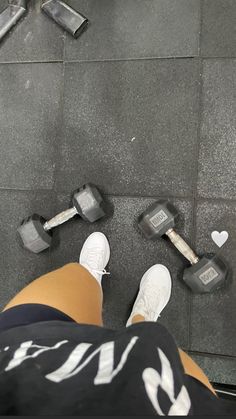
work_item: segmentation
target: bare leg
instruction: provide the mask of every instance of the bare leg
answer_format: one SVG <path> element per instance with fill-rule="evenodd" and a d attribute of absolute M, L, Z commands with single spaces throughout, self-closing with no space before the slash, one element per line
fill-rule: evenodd
<path fill-rule="evenodd" d="M 79 323 L 98 325 L 102 325 L 102 304 L 103 296 L 101 287 L 96 279 L 82 266 L 77 263 L 70 263 L 59 269 L 51 272 L 35 280 L 18 293 L 6 306 L 3 311 L 15 306 L 23 304 L 43 304 L 57 309 L 68 315 L 74 320 Z"/>

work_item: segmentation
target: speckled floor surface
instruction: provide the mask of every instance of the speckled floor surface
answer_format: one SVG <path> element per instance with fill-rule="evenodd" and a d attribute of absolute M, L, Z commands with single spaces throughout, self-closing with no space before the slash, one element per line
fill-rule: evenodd
<path fill-rule="evenodd" d="M 111 276 L 104 279 L 104 317 L 106 326 L 118 328 L 124 325 L 142 275 L 151 264 L 160 263 L 167 265 L 172 274 L 174 285 L 172 298 L 160 321 L 170 329 L 180 346 L 191 353 L 214 381 L 236 384 L 236 257 L 235 207 L 236 199 L 236 36 L 235 30 L 236 0 L 69 0 L 70 4 L 90 19 L 90 27 L 76 41 L 40 12 L 40 2 L 31 0 L 28 14 L 11 32 L 0 45 L 0 265 L 0 299 L 2 307 L 20 289 L 34 278 L 67 262 L 77 260 L 82 243 L 88 234 L 95 230 L 104 231 L 109 237 L 112 253 L 110 264 Z M 218 251 L 211 238 L 212 230 L 229 231 L 229 239 L 221 251 L 230 264 L 231 278 L 225 289 L 208 296 L 193 296 L 182 283 L 181 274 L 186 263 L 166 241 L 151 243 L 139 234 L 136 219 L 151 201 L 166 196 L 180 209 L 181 217 L 177 228 L 199 253 Z M 114 207 L 114 215 L 94 225 L 87 225 L 75 219 L 59 229 L 60 245 L 54 250 L 35 256 L 22 249 L 17 238 L 16 229 L 22 218 L 34 212 L 50 217 L 68 205 L 71 191 L 87 181 L 96 183 Z M 7 3 L 3 0 L 0 9 Z"/>

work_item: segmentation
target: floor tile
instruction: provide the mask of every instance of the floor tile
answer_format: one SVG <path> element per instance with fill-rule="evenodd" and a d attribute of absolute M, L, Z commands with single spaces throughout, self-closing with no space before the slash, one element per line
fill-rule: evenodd
<path fill-rule="evenodd" d="M 205 356 L 190 353 L 190 355 L 197 363 L 203 370 L 208 377 L 211 382 L 236 385 L 236 358 L 232 358 L 212 356 Z"/>
<path fill-rule="evenodd" d="M 115 194 L 161 195 L 189 196 L 191 192 L 195 158 L 194 154 L 197 132 L 197 110 L 198 64 L 189 58 L 185 60 L 148 60 L 123 62 L 83 63 L 74 63 L 66 65 L 65 80 L 64 131 L 62 135 L 62 147 L 59 165 L 61 165 L 58 183 L 60 189 L 69 190 L 79 182 L 91 181 L 102 186 L 107 193 Z"/>
<path fill-rule="evenodd" d="M 202 19 L 201 54 L 209 57 L 216 56 L 229 57 L 236 56 L 236 31 L 235 27 L 236 5 L 235 0 L 203 0 Z"/>
<path fill-rule="evenodd" d="M 8 0 L 2 0 L 1 2 L 0 9 L 0 13 L 6 8 L 8 4 Z"/>
<path fill-rule="evenodd" d="M 53 213 L 52 207 L 53 205 L 53 200 L 50 192 L 45 193 L 41 192 L 6 191 L 0 190 L 0 206 L 1 210 L 0 225 L 0 264 L 1 268 L 0 277 L 0 309 L 20 290 L 33 279 L 45 273 L 51 269 L 50 257 L 49 252 L 42 253 L 37 255 L 31 253 L 22 247 L 20 238 L 18 236 L 17 229 L 23 219 L 28 216 L 36 212 L 45 217 L 51 217 Z"/>
<path fill-rule="evenodd" d="M 66 60 L 92 60 L 129 58 L 194 56 L 198 54 L 199 18 L 199 0 L 112 0 L 69 0 L 69 4 L 87 17 L 90 21 L 90 25 L 85 33 L 79 39 L 75 40 L 68 34 L 66 38 Z"/>
<path fill-rule="evenodd" d="M 1 42 L 0 47 L 0 62 L 12 62 L 35 61 L 50 61 L 61 60 L 63 59 L 64 39 L 64 31 L 59 26 L 40 11 L 41 0 L 36 0 L 28 2 L 28 12 L 4 38 Z"/>
<path fill-rule="evenodd" d="M 0 66 L 0 132 L 1 140 L 0 171 L 0 187 L 32 189 L 42 188 L 49 189 L 53 186 L 54 163 L 55 157 L 55 144 L 58 134 L 58 124 L 60 117 L 60 94 L 62 82 L 62 64 L 17 64 L 13 65 L 5 64 Z"/>
<path fill-rule="evenodd" d="M 173 279 L 173 290 L 172 299 L 163 313 L 160 321 L 168 327 L 174 335 L 181 346 L 188 347 L 188 298 L 189 292 L 180 280 L 184 262 L 167 241 L 163 240 L 155 243 L 146 240 L 139 232 L 136 221 L 137 217 L 153 200 L 132 198 L 109 198 L 114 211 L 114 216 L 91 225 L 78 220 L 73 220 L 60 228 L 60 246 L 52 254 L 53 266 L 58 267 L 66 263 L 79 260 L 79 255 L 81 247 L 88 234 L 94 231 L 103 231 L 108 237 L 111 248 L 111 257 L 108 269 L 112 274 L 103 277 L 104 295 L 104 321 L 106 326 L 113 328 L 122 327 L 126 322 L 138 289 L 140 280 L 143 274 L 153 263 L 164 263 L 171 271 Z M 187 201 L 174 201 L 183 215 L 180 219 L 179 226 L 179 231 L 183 232 L 189 239 L 191 222 L 191 204 Z M 68 206 L 68 196 L 59 196 L 59 210 L 62 210 Z"/>
<path fill-rule="evenodd" d="M 231 199 L 236 197 L 236 191 L 235 187 L 236 181 L 236 118 L 235 120 L 236 104 L 235 88 L 236 80 L 236 60 L 229 60 L 214 59 L 212 60 L 204 60 L 203 69 L 203 104 L 201 136 L 199 167 L 198 190 L 199 195 L 203 197 L 226 198 Z"/>
<path fill-rule="evenodd" d="M 227 231 L 229 235 L 229 239 L 221 249 L 220 254 L 228 264 L 230 268 L 230 274 L 226 286 L 221 290 L 209 295 L 201 295 L 193 297 L 192 310 L 192 324 L 191 328 L 192 338 L 191 349 L 196 351 L 235 356 L 236 338 L 234 331 L 236 328 L 236 307 L 235 303 L 236 295 L 236 283 L 235 279 L 236 265 L 235 255 L 236 241 L 236 235 L 235 226 L 236 222 L 235 203 L 204 201 L 198 204 L 197 215 L 197 248 L 200 254 L 213 252 L 215 253 L 220 250 L 211 239 L 211 231 Z"/>

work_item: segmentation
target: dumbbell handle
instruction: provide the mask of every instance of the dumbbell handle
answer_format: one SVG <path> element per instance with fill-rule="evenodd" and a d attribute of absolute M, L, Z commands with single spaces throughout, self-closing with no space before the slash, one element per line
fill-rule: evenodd
<path fill-rule="evenodd" d="M 199 260 L 199 258 L 190 247 L 174 229 L 169 229 L 166 233 L 166 234 L 174 245 L 180 252 L 192 265 L 196 264 Z"/>
<path fill-rule="evenodd" d="M 51 229 L 60 225 L 64 223 L 75 216 L 78 212 L 75 207 L 72 207 L 60 213 L 51 219 L 46 222 L 45 223 L 43 227 L 45 231 L 51 230 Z"/>

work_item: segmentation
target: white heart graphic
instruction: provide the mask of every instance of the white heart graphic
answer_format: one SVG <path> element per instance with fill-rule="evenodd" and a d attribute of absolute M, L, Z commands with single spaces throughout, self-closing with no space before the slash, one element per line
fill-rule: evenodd
<path fill-rule="evenodd" d="M 219 231 L 213 231 L 211 234 L 212 239 L 214 242 L 218 247 L 222 247 L 226 242 L 227 241 L 229 236 L 227 231 L 217 232 Z"/>

